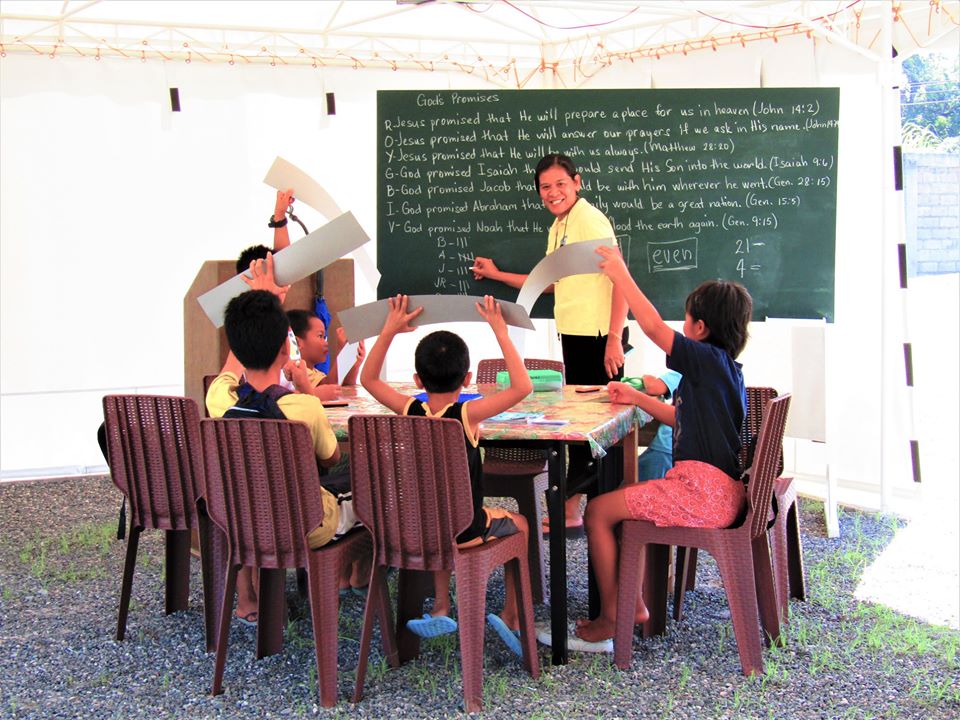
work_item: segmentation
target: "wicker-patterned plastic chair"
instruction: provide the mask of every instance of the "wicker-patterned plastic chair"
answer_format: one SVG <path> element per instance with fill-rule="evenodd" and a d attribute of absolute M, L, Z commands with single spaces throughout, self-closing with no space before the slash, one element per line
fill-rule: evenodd
<path fill-rule="evenodd" d="M 758 440 L 748 491 L 747 515 L 739 526 L 723 529 L 660 527 L 648 522 L 626 521 L 622 523 L 618 582 L 621 588 L 637 587 L 640 553 L 648 550 L 647 572 L 649 581 L 645 585 L 655 596 L 648 601 L 653 627 L 660 631 L 665 615 L 666 579 L 670 545 L 701 548 L 709 552 L 716 560 L 727 596 L 743 672 L 747 675 L 764 672 L 758 623 L 758 613 L 762 618 L 766 641 L 779 636 L 779 629 L 767 533 L 771 497 L 782 451 L 782 443 L 790 396 L 785 394 L 768 402 Z M 617 618 L 614 642 L 614 662 L 618 667 L 627 668 L 631 661 L 636 592 L 620 592 L 618 596 Z"/>
<path fill-rule="evenodd" d="M 803 559 L 796 486 L 792 477 L 778 477 L 774 484 L 774 496 L 776 507 L 776 518 L 769 532 L 780 621 L 782 625 L 788 622 L 789 598 L 806 600 Z"/>
<path fill-rule="evenodd" d="M 541 529 L 542 513 L 540 499 L 549 487 L 544 451 L 517 447 L 491 446 L 484 449 L 483 478 L 482 484 L 484 497 L 510 497 L 516 500 L 519 513 L 525 517 L 530 529 L 528 541 L 528 560 L 531 571 L 531 580 L 534 602 L 538 604 L 549 600 L 548 584 L 546 580 L 544 542 Z M 498 372 L 506 370 L 505 360 L 501 359 L 482 359 L 477 366 L 476 384 L 494 383 Z M 528 370 L 546 369 L 559 371 L 564 377 L 564 365 L 562 361 L 528 358 L 523 361 Z"/>
<path fill-rule="evenodd" d="M 324 515 L 319 489 L 320 481 L 309 428 L 305 424 L 288 420 L 206 419 L 201 422 L 207 484 L 207 507 L 211 518 L 228 537 L 229 559 L 221 606 L 212 694 L 220 694 L 238 570 L 243 565 L 269 570 L 306 567 L 320 699 L 325 708 L 336 705 L 339 592 L 338 583 L 341 568 L 371 550 L 370 538 L 365 529 L 358 529 L 338 541 L 314 550 L 309 549 L 307 534 L 322 523 Z M 282 582 L 278 591 L 265 593 L 265 585 L 261 583 L 258 612 L 258 635 L 282 624 L 285 610 Z M 266 587 L 277 587 L 277 583 L 268 583 Z"/>
<path fill-rule="evenodd" d="M 774 388 L 747 386 L 746 391 L 746 411 L 740 433 L 741 446 L 739 458 L 741 467 L 745 469 L 751 466 L 757 441 L 763 418 L 763 411 L 768 400 L 778 396 Z M 697 548 L 678 548 L 676 558 L 673 618 L 678 621 L 682 619 L 682 608 L 685 592 L 694 590 L 697 564 Z M 778 473 L 782 470 L 782 451 Z"/>
<path fill-rule="evenodd" d="M 129 530 L 119 609 L 116 638 L 119 642 L 124 639 L 140 535 L 144 529 L 163 530 L 165 535 L 165 612 L 168 614 L 188 608 L 190 564 L 190 532 L 204 525 L 206 517 L 197 511 L 197 501 L 203 494 L 204 481 L 198 410 L 195 401 L 183 397 L 129 394 L 104 396 L 103 401 L 107 455 L 112 481 L 129 501 Z M 209 589 L 212 574 L 209 553 L 202 553 L 207 648 L 212 646 L 213 626 Z"/>
<path fill-rule="evenodd" d="M 354 702 L 361 700 L 372 633 L 373 613 L 381 608 L 381 632 L 385 653 L 392 667 L 419 654 L 419 639 L 405 627 L 407 620 L 421 615 L 426 581 L 431 571 L 450 570 L 455 572 L 465 710 L 472 712 L 481 710 L 486 588 L 491 571 L 510 562 L 519 576 L 518 598 L 524 668 L 536 679 L 539 675 L 526 544 L 520 533 L 467 549 L 458 549 L 455 537 L 470 524 L 473 515 L 470 482 L 462 425 L 457 420 L 400 416 L 357 416 L 349 418 L 352 479 L 355 511 L 373 535 L 374 560 L 361 638 Z M 385 574 L 389 567 L 399 568 L 399 635 L 394 631 Z"/>

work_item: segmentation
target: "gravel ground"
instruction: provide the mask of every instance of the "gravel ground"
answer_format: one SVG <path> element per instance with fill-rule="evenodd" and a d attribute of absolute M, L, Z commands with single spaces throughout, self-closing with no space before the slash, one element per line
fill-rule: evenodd
<path fill-rule="evenodd" d="M 292 614 L 282 654 L 255 661 L 253 632 L 234 623 L 224 681 L 226 693 L 215 698 L 208 695 L 214 657 L 205 653 L 198 563 L 194 563 L 190 610 L 165 617 L 162 608 L 162 534 L 149 532 L 142 537 L 126 641 L 113 640 L 125 543 L 115 540 L 119 495 L 106 477 L 0 484 L 0 718 L 106 718 L 427 717 L 462 716 L 459 656 L 453 635 L 425 642 L 421 659 L 390 671 L 374 648 L 363 702 L 354 706 L 349 701 L 357 653 L 362 599 L 346 599 L 340 621 L 340 704 L 330 711 L 317 705 L 310 622 L 291 582 L 287 585 Z M 742 677 L 724 594 L 711 559 L 702 557 L 696 591 L 689 594 L 683 622 L 670 622 L 666 636 L 636 644 L 630 671 L 613 668 L 608 655 L 572 655 L 568 666 L 550 667 L 546 650 L 541 648 L 541 679 L 532 681 L 512 654 L 488 631 L 485 652 L 485 713 L 486 717 L 723 718 L 960 718 L 960 632 L 926 624 L 853 597 L 862 570 L 889 543 L 901 522 L 895 518 L 847 511 L 841 517 L 841 540 L 826 540 L 820 504 L 805 502 L 801 511 L 809 600 L 791 603 L 791 630 L 787 647 L 764 651 L 768 672 L 764 678 Z M 585 614 L 585 539 L 569 541 L 571 619 Z M 487 603 L 496 610 L 502 606 L 502 576 L 493 577 Z M 547 620 L 547 609 L 538 607 L 538 619 Z"/>

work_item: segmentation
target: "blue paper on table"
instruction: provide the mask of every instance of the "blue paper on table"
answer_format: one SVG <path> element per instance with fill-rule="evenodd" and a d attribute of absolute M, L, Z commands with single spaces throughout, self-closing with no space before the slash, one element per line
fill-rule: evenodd
<path fill-rule="evenodd" d="M 461 393 L 458 398 L 458 402 L 465 402 L 483 397 L 482 394 L 474 393 Z M 425 391 L 416 395 L 414 397 L 422 402 L 428 402 L 428 396 Z"/>
<path fill-rule="evenodd" d="M 521 412 L 515 412 L 507 411 L 488 418 L 483 422 L 506 423 L 525 423 L 543 418 L 543 413 Z"/>

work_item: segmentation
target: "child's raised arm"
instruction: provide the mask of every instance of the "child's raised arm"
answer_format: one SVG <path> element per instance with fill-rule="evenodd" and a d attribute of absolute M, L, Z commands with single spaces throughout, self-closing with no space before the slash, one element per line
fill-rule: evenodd
<path fill-rule="evenodd" d="M 386 354 L 393 339 L 396 334 L 414 331 L 409 322 L 422 313 L 422 306 L 407 313 L 408 295 L 398 295 L 388 300 L 390 308 L 383 329 L 369 353 L 361 373 L 361 384 L 376 400 L 397 414 L 401 413 L 409 398 L 388 385 L 380 376 Z"/>
<path fill-rule="evenodd" d="M 674 332 L 662 319 L 659 313 L 633 280 L 618 248 L 602 246 L 595 251 L 603 257 L 600 263 L 600 270 L 607 275 L 624 296 L 631 311 L 645 334 L 659 347 L 669 355 L 671 353 L 674 336 Z"/>
<path fill-rule="evenodd" d="M 493 394 L 467 403 L 466 407 L 469 421 L 474 427 L 481 422 L 510 408 L 532 392 L 533 386 L 523 360 L 510 338 L 500 305 L 493 297 L 485 295 L 483 304 L 475 304 L 479 313 L 489 324 L 500 346 L 510 378 L 510 386 Z"/>

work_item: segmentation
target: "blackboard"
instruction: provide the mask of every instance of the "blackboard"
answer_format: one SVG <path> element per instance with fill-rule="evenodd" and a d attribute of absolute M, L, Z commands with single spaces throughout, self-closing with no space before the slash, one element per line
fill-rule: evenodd
<path fill-rule="evenodd" d="M 474 280 L 468 269 L 474 256 L 491 256 L 502 270 L 526 273 L 544 256 L 552 217 L 542 205 L 533 185 L 533 169 L 544 153 L 561 152 L 572 157 L 582 175 L 581 195 L 610 217 L 634 278 L 666 319 L 683 320 L 685 296 L 705 278 L 740 280 L 754 297 L 754 317 L 833 318 L 839 89 L 835 88 L 748 89 L 447 91 L 378 91 L 378 267 L 382 275 L 377 297 L 405 294 L 490 294 L 513 301 L 517 291 L 498 282 Z M 552 316 L 552 295 L 543 295 L 533 311 L 534 318 Z"/>

